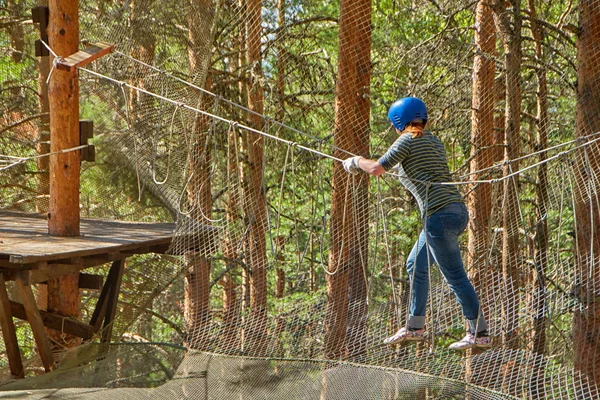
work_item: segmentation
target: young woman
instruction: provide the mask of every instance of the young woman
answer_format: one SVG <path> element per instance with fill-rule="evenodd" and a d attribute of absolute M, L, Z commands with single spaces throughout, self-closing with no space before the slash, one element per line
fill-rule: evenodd
<path fill-rule="evenodd" d="M 429 262 L 435 262 L 461 305 L 463 314 L 468 322 L 469 328 L 465 338 L 450 345 L 450 349 L 461 350 L 474 347 L 491 347 L 491 342 L 487 330 L 487 323 L 480 311 L 479 301 L 474 289 L 466 274 L 460 252 L 458 237 L 466 228 L 468 221 L 468 213 L 458 189 L 453 185 L 441 185 L 435 183 L 451 181 L 444 145 L 439 138 L 424 129 L 428 117 L 426 107 L 423 101 L 414 97 L 407 97 L 392 103 L 387 116 L 400 136 L 378 161 L 370 160 L 357 156 L 344 161 L 344 167 L 349 173 L 356 174 L 361 170 L 375 176 L 379 176 L 397 165 L 401 183 L 411 192 L 416 199 L 425 222 L 424 227 L 407 260 L 406 264 L 411 284 L 410 314 L 406 326 L 384 341 L 387 345 L 409 341 L 423 341 L 425 337 L 425 326 L 426 306 L 429 288 Z"/>

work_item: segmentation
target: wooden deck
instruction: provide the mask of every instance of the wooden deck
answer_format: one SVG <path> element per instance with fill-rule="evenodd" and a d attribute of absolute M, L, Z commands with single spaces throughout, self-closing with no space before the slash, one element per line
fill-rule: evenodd
<path fill-rule="evenodd" d="M 138 223 L 85 219 L 81 219 L 81 235 L 77 237 L 57 237 L 48 235 L 47 215 L 0 211 L 0 322 L 1 334 L 4 340 L 11 373 L 14 377 L 23 378 L 24 372 L 13 317 L 27 320 L 30 324 L 44 369 L 49 372 L 56 367 L 50 342 L 44 328 L 48 328 L 89 340 L 101 332 L 101 342 L 110 342 L 113 322 L 117 311 L 117 304 L 126 258 L 134 254 L 167 252 L 172 241 L 175 224 L 161 223 Z M 50 280 L 109 262 L 113 262 L 107 276 L 79 273 L 79 287 L 100 290 L 97 303 L 89 324 L 54 313 L 38 309 L 31 286 L 35 284 L 45 284 Z M 23 303 L 10 300 L 6 284 L 10 280 L 15 280 Z"/>
<path fill-rule="evenodd" d="M 139 223 L 86 219 L 81 219 L 81 237 L 55 237 L 48 235 L 46 214 L 31 214 L 15 212 L 0 211 L 0 268 L 30 269 L 40 262 L 50 262 L 75 258 L 88 258 L 100 255 L 113 255 L 110 259 L 120 259 L 119 254 L 129 255 L 138 253 L 165 252 L 173 238 L 174 224 L 164 223 Z"/>

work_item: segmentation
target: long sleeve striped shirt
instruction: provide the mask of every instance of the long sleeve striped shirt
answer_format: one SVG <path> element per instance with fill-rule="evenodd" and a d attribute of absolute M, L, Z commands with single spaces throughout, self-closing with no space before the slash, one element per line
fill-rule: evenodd
<path fill-rule="evenodd" d="M 404 134 L 400 136 L 382 157 L 377 161 L 387 171 L 397 165 L 401 183 L 411 192 L 416 199 L 423 216 L 429 216 L 450 203 L 463 201 L 461 195 L 456 186 L 452 185 L 429 185 L 428 191 L 426 182 L 448 182 L 452 181 L 447 162 L 445 149 L 441 140 L 430 132 L 424 131 L 424 136 L 413 138 L 412 134 Z"/>

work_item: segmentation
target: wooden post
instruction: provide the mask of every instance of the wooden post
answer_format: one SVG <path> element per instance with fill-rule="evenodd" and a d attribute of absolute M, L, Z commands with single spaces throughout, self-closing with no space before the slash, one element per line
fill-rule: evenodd
<path fill-rule="evenodd" d="M 79 201 L 80 154 L 77 150 L 50 156 L 50 205 L 48 225 L 48 231 L 50 235 L 61 236 L 80 236 Z M 51 153 L 74 147 L 80 145 L 79 128 L 79 97 L 78 76 L 76 70 L 67 71 L 54 68 L 49 84 L 49 99 L 51 146 Z M 67 57 L 77 52 L 79 41 L 78 0 L 49 0 L 49 7 L 50 20 L 48 30 L 49 45 L 58 56 Z"/>
<path fill-rule="evenodd" d="M 71 151 L 65 153 L 57 154 L 50 157 L 50 198 L 48 228 L 49 234 L 55 236 L 80 236 L 79 198 L 80 158 L 80 151 Z M 76 69 L 68 71 L 54 68 L 49 84 L 49 101 L 51 142 L 50 147 L 51 153 L 80 146 L 79 119 L 79 97 L 78 74 Z M 79 43 L 78 0 L 49 0 L 49 22 L 47 31 L 50 48 L 59 56 L 66 58 L 77 52 Z M 77 318 L 79 313 L 79 283 L 78 272 L 56 279 L 48 280 L 48 310 L 61 315 Z M 48 334 L 56 340 L 60 340 L 56 332 L 48 331 Z M 74 345 L 78 343 L 78 339 L 66 338 L 69 344 Z"/>
<path fill-rule="evenodd" d="M 3 274 L 0 274 L 0 324 L 8 358 L 10 372 L 14 377 L 23 378 L 24 374 L 22 362 L 18 344 L 14 322 L 13 322 L 9 299 Z"/>

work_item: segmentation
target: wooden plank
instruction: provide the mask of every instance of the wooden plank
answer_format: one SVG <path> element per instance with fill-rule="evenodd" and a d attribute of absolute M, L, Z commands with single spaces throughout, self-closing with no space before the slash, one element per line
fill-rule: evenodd
<path fill-rule="evenodd" d="M 46 335 L 42 318 L 38 309 L 36 303 L 31 287 L 23 283 L 22 279 L 18 278 L 16 281 L 20 291 L 26 313 L 27 319 L 29 321 L 36 343 L 38 351 L 46 372 L 53 370 L 55 366 L 54 360 L 49 339 Z"/>
<path fill-rule="evenodd" d="M 110 283 L 108 277 L 106 284 L 110 285 L 110 290 L 107 296 L 106 314 L 104 320 L 101 343 L 109 343 L 111 338 L 114 319 L 115 318 L 122 277 L 124 269 L 125 259 L 114 262 L 110 272 L 114 272 L 110 278 L 111 279 Z"/>
<path fill-rule="evenodd" d="M 44 326 L 52 329 L 86 339 L 92 338 L 95 332 L 92 326 L 72 319 L 68 317 L 64 317 L 60 315 L 46 311 L 40 310 L 40 315 Z M 10 308 L 13 316 L 20 319 L 27 320 L 27 314 L 24 305 L 10 300 Z"/>
<path fill-rule="evenodd" d="M 4 276 L 0 273 L 0 326 L 2 329 L 2 333 L 4 340 L 9 363 L 9 368 L 12 375 L 18 378 L 24 378 L 24 373 L 23 366 L 17 339 L 15 326 L 13 320 Z"/>
<path fill-rule="evenodd" d="M 0 259 L 3 267 L 21 268 L 18 264 L 30 264 L 24 268 L 31 268 L 38 262 L 68 259 L 75 257 L 103 257 L 107 254 L 119 254 L 125 251 L 138 254 L 143 250 L 164 249 L 171 243 L 175 225 L 170 223 L 138 223 L 85 219 L 81 219 L 81 237 L 57 237 L 48 235 L 47 218 L 44 214 L 33 214 L 4 211 L 0 211 L 0 235 L 2 242 L 0 249 Z M 207 231 L 207 235 L 213 238 L 214 234 Z"/>
<path fill-rule="evenodd" d="M 97 42 L 86 48 L 85 50 L 79 51 L 63 59 L 57 66 L 58 69 L 69 71 L 77 67 L 82 67 L 103 56 L 113 51 L 115 45 L 104 42 Z"/>

